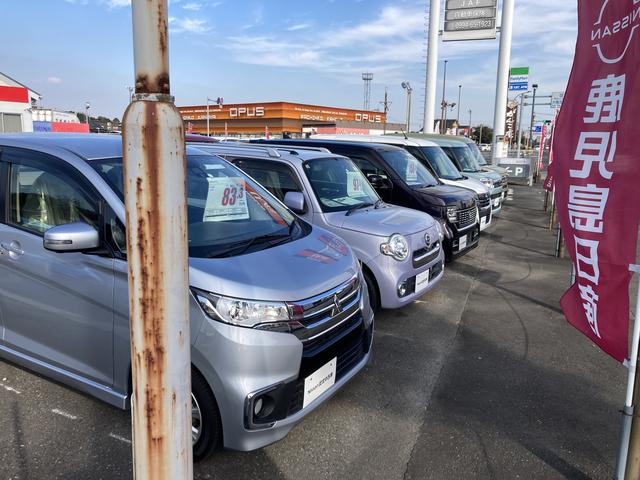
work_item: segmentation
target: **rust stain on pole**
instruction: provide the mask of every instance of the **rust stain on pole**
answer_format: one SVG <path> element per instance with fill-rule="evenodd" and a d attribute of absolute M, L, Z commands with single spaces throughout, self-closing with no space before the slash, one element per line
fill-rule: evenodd
<path fill-rule="evenodd" d="M 127 109 L 123 121 L 123 146 L 125 177 L 125 203 L 127 214 L 127 232 L 133 393 L 132 398 L 132 422 L 135 479 L 192 479 L 190 355 L 188 287 L 188 256 L 184 135 L 182 119 L 169 94 L 169 87 L 166 0 L 133 0 L 134 52 L 136 71 L 136 98 Z"/>

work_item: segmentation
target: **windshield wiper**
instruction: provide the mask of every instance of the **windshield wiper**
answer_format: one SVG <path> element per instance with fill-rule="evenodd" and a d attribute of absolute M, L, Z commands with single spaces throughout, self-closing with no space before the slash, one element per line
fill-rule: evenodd
<path fill-rule="evenodd" d="M 359 209 L 361 209 L 371 207 L 376 205 L 373 203 L 363 203 L 353 207 L 348 210 L 347 211 L 345 215 L 348 216 L 350 215 Z"/>
<path fill-rule="evenodd" d="M 231 256 L 234 251 L 236 255 L 240 255 L 249 250 L 252 246 L 272 240 L 283 240 L 291 237 L 290 232 L 285 234 L 270 234 L 258 236 L 245 241 L 237 242 L 229 247 L 220 251 L 214 253 L 208 256 L 208 258 L 222 258 Z"/>
<path fill-rule="evenodd" d="M 374 207 L 376 209 L 383 207 L 385 205 L 382 199 L 379 199 L 375 202 Z"/>

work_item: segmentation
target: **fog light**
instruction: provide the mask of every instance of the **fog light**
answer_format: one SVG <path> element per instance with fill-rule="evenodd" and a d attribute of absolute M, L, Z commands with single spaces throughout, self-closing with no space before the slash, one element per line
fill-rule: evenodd
<path fill-rule="evenodd" d="M 263 405 L 263 400 L 261 397 L 257 399 L 254 404 L 254 414 L 255 416 L 259 416 L 261 412 Z"/>
<path fill-rule="evenodd" d="M 404 297 L 406 295 L 407 291 L 407 286 L 405 282 L 402 282 L 398 287 L 398 294 L 400 297 Z"/>

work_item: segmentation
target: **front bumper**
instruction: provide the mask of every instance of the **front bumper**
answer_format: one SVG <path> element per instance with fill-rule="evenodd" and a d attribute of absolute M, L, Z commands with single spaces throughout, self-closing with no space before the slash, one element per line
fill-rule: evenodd
<path fill-rule="evenodd" d="M 243 451 L 258 449 L 281 439 L 300 421 L 332 396 L 368 363 L 373 336 L 373 314 L 366 298 L 365 309 L 358 312 L 358 318 L 331 332 L 323 342 L 315 342 L 311 351 L 305 351 L 301 342 L 292 334 L 272 332 L 236 327 L 212 321 L 206 321 L 196 341 L 193 361 L 209 383 L 215 395 L 222 418 L 224 444 L 226 448 Z M 302 409 L 305 378 L 335 357 L 337 360 L 335 384 Z M 259 426 L 248 419 L 247 401 L 257 392 L 263 392 L 267 389 L 277 390 L 276 400 L 277 420 Z"/>
<path fill-rule="evenodd" d="M 500 213 L 502 206 L 502 202 L 503 198 L 502 187 L 497 189 L 493 189 L 491 193 L 491 206 L 493 215 Z"/>
<path fill-rule="evenodd" d="M 447 239 L 448 244 L 445 250 L 446 261 L 451 261 L 468 253 L 478 246 L 479 238 L 479 226 L 477 223 L 474 227 L 463 232 L 454 233 L 454 237 L 450 239 Z M 466 239 L 463 241 L 467 244 L 460 248 L 461 239 Z"/>
<path fill-rule="evenodd" d="M 367 264 L 376 278 L 380 293 L 381 307 L 385 309 L 393 309 L 400 308 L 414 301 L 432 289 L 442 278 L 444 270 L 444 249 L 442 245 L 432 254 L 428 251 L 415 250 L 406 260 L 399 262 L 390 257 L 382 255 L 375 258 L 373 262 Z M 417 276 L 429 271 L 427 285 L 421 288 L 416 282 Z M 397 287 L 402 283 L 407 283 L 408 293 L 400 298 Z"/>
<path fill-rule="evenodd" d="M 491 225 L 492 219 L 492 208 L 488 208 L 480 212 L 479 221 L 480 230 L 481 232 L 485 230 Z"/>

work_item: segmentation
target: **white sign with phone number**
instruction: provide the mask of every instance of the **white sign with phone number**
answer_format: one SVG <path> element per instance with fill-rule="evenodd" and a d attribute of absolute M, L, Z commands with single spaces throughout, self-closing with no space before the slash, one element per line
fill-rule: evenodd
<path fill-rule="evenodd" d="M 208 184 L 208 191 L 204 214 L 203 218 L 203 222 L 210 222 L 236 220 L 248 219 L 249 215 L 246 197 L 245 181 L 241 178 L 221 177 L 211 177 L 207 178 Z"/>

